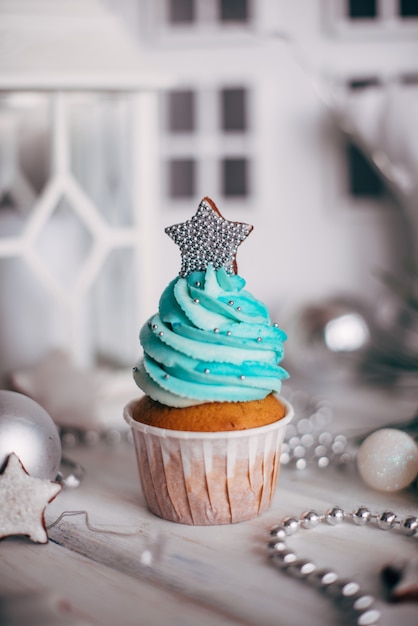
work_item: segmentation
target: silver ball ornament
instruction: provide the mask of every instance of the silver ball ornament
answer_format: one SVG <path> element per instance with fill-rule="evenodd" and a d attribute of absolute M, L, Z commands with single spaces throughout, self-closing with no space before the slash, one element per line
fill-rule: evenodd
<path fill-rule="evenodd" d="M 13 451 L 18 456 L 24 467 L 31 476 L 43 479 L 55 479 L 59 470 L 61 459 L 61 443 L 57 427 L 48 413 L 36 402 L 23 394 L 6 390 L 0 390 L 0 470 L 1 472 L 9 456 Z"/>

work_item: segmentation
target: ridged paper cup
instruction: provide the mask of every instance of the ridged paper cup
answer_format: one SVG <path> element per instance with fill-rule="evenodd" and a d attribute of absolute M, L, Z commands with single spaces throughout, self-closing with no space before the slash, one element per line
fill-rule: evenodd
<path fill-rule="evenodd" d="M 217 432 L 198 432 L 171 430 L 150 426 L 134 420 L 132 414 L 138 399 L 125 406 L 124 417 L 132 429 L 142 489 L 149 508 L 156 515 L 167 520 L 192 525 L 210 525 L 236 523 L 256 517 L 269 508 L 276 487 L 280 466 L 281 449 L 286 427 L 293 417 L 293 408 L 287 401 L 279 397 L 286 409 L 285 417 L 266 426 L 244 430 Z"/>

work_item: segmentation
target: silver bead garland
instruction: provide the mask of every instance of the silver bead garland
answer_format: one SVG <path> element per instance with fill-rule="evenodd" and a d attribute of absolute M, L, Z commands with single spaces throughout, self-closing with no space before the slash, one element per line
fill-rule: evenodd
<path fill-rule="evenodd" d="M 407 537 L 414 537 L 418 532 L 418 517 L 412 516 L 400 520 L 392 511 L 387 510 L 375 515 L 366 506 L 360 506 L 352 512 L 348 513 L 338 506 L 333 506 L 323 514 L 310 510 L 303 512 L 300 517 L 286 516 L 270 530 L 269 555 L 274 566 L 292 576 L 302 579 L 322 592 L 350 614 L 351 623 L 360 626 L 374 626 L 378 624 L 382 613 L 374 606 L 375 598 L 367 593 L 362 592 L 359 585 L 354 581 L 342 579 L 333 569 L 319 569 L 312 560 L 298 557 L 287 543 L 289 537 L 298 533 L 300 529 L 310 530 L 323 523 L 333 526 L 349 521 L 360 527 L 372 523 L 381 530 L 389 531 L 394 530 Z"/>
<path fill-rule="evenodd" d="M 104 443 L 110 446 L 115 446 L 121 443 L 126 442 L 133 445 L 133 439 L 131 431 L 127 429 L 120 429 L 112 428 L 96 430 L 92 429 L 86 430 L 70 427 L 60 427 L 59 432 L 63 449 L 71 449 L 79 445 L 84 445 L 90 447 L 94 447 L 100 443 Z"/>
<path fill-rule="evenodd" d="M 302 394 L 296 392 L 289 395 L 289 400 L 295 408 L 295 413 L 301 415 L 298 419 L 287 426 L 284 440 L 281 451 L 281 465 L 298 470 L 304 470 L 310 467 L 317 467 L 323 470 L 331 465 L 341 467 L 349 465 L 354 461 L 356 453 L 355 449 L 345 435 L 340 433 L 334 434 L 327 429 L 334 418 L 332 405 L 325 399 L 307 398 Z"/>
<path fill-rule="evenodd" d="M 66 427 L 61 427 L 59 431 L 62 447 L 65 450 L 71 449 L 79 445 L 94 447 L 102 443 L 104 443 L 112 447 L 121 443 L 126 442 L 132 445 L 133 441 L 131 430 L 108 429 L 98 430 L 84 430 L 76 428 Z M 85 474 L 85 469 L 80 463 L 73 461 L 64 455 L 61 460 L 61 465 L 55 480 L 64 486 L 64 488 L 77 488 L 81 483 Z"/>
<path fill-rule="evenodd" d="M 281 450 L 281 464 L 291 469 L 302 470 L 315 468 L 324 469 L 329 467 L 347 472 L 357 471 L 360 477 L 369 487 L 384 491 L 397 491 L 410 486 L 418 490 L 418 412 L 412 419 L 402 423 L 397 422 L 386 424 L 380 428 L 349 437 L 341 433 L 335 433 L 332 428 L 334 413 L 333 407 L 329 401 L 309 396 L 303 392 L 295 391 L 285 395 L 293 406 L 298 418 L 287 426 Z M 381 473 L 381 466 L 386 468 L 385 474 Z M 395 455 L 393 449 L 403 450 Z M 370 461 L 371 454 L 375 455 Z M 376 457 L 377 451 L 380 456 Z"/>
<path fill-rule="evenodd" d="M 65 488 L 75 488 L 79 487 L 83 478 L 85 474 L 85 470 L 83 466 L 79 463 L 71 460 L 66 457 L 62 457 L 61 461 L 61 465 L 55 480 L 61 484 Z"/>

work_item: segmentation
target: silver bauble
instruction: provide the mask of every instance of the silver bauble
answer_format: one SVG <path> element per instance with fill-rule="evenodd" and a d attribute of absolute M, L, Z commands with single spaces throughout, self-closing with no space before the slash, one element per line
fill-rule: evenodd
<path fill-rule="evenodd" d="M 344 380 L 353 376 L 358 370 L 370 345 L 374 331 L 369 312 L 364 304 L 344 297 L 333 297 L 317 303 L 307 304 L 288 316 L 288 320 L 282 321 L 282 327 L 286 329 L 289 339 L 286 349 L 286 359 L 291 363 L 287 367 L 313 379 Z"/>
<path fill-rule="evenodd" d="M 10 453 L 15 452 L 26 470 L 31 476 L 44 479 L 55 479 L 59 470 L 61 459 L 61 444 L 59 434 L 56 426 L 49 414 L 36 402 L 23 394 L 6 390 L 0 390 L 0 470 L 1 472 Z"/>

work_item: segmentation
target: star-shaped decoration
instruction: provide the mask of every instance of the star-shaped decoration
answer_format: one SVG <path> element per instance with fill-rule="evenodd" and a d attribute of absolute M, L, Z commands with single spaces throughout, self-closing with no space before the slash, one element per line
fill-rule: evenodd
<path fill-rule="evenodd" d="M 227 221 L 220 213 L 213 201 L 206 196 L 201 202 L 195 215 L 189 220 L 183 223 L 167 227 L 165 231 L 181 249 L 182 262 L 180 276 L 185 277 L 195 271 L 204 271 L 210 263 L 217 269 L 224 268 L 230 274 L 237 273 L 236 256 L 238 246 L 244 241 L 254 227 L 244 223 Z"/>
<path fill-rule="evenodd" d="M 0 539 L 10 536 L 21 535 L 27 535 L 32 541 L 40 543 L 47 543 L 48 537 L 45 526 L 44 513 L 47 504 L 53 500 L 62 489 L 61 485 L 50 480 L 31 477 L 27 472 L 16 454 L 12 453 L 9 457 L 4 472 L 0 476 Z"/>

